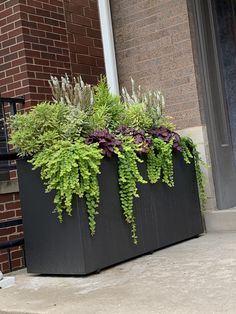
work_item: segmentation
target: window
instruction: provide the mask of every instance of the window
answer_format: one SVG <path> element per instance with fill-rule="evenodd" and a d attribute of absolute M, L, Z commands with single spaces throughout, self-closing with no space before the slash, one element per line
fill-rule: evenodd
<path fill-rule="evenodd" d="M 6 123 L 6 118 L 11 114 L 15 114 L 16 112 L 17 104 L 24 104 L 24 98 L 6 98 L 0 97 L 0 181 L 5 181 L 10 179 L 10 171 L 15 169 L 15 165 L 13 163 L 12 165 L 11 156 L 12 152 L 11 151 L 8 142 L 8 135 Z"/>

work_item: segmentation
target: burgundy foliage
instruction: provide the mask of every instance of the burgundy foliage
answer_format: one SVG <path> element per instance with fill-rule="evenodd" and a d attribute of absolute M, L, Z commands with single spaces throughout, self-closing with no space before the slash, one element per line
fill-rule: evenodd
<path fill-rule="evenodd" d="M 174 141 L 173 145 L 173 149 L 176 151 L 182 151 L 181 142 L 179 134 L 168 129 L 164 127 L 160 127 L 156 128 L 152 128 L 149 132 L 153 137 L 156 137 L 162 139 L 163 141 L 168 142 L 173 139 Z"/>
<path fill-rule="evenodd" d="M 103 130 L 99 130 L 95 131 L 86 138 L 85 141 L 86 144 L 99 143 L 99 148 L 102 149 L 104 155 L 108 157 L 111 157 L 115 147 L 121 148 L 121 142 L 112 134 L 109 131 L 105 129 Z"/>
<path fill-rule="evenodd" d="M 118 129 L 119 134 L 132 136 L 134 139 L 134 143 L 137 144 L 141 144 L 141 147 L 140 152 L 143 153 L 147 153 L 151 145 L 152 141 L 151 142 L 151 137 L 147 137 L 144 130 L 137 130 L 133 128 L 125 127 L 127 126 L 123 126 Z"/>

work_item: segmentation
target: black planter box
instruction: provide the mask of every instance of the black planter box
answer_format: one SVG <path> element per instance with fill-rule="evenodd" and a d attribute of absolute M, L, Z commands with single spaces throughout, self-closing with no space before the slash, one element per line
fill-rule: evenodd
<path fill-rule="evenodd" d="M 77 197 L 74 200 L 72 218 L 65 214 L 63 223 L 58 222 L 56 215 L 52 213 L 54 207 L 53 200 L 53 193 L 48 194 L 43 191 L 45 187 L 40 178 L 39 171 L 32 171 L 31 165 L 23 160 L 18 160 L 17 163 L 24 228 L 27 269 L 29 273 L 72 275 L 81 275 L 88 274 L 129 259 L 201 234 L 203 229 L 194 166 L 185 164 L 180 154 L 174 157 L 174 174 L 175 188 L 170 188 L 164 183 L 150 184 L 143 184 L 139 185 L 140 198 L 135 199 L 134 206 L 137 226 L 138 244 L 134 245 L 131 236 L 131 228 L 125 221 L 120 206 L 116 159 L 103 159 L 99 178 L 100 190 L 100 198 L 99 214 L 96 218 L 97 223 L 95 237 L 90 237 L 85 202 Z M 141 167 L 141 171 L 146 178 L 145 163 Z"/>

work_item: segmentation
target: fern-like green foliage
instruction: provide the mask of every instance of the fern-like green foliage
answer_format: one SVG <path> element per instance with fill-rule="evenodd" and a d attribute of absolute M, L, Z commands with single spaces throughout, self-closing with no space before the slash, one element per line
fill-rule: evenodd
<path fill-rule="evenodd" d="M 136 225 L 134 212 L 133 205 L 134 197 L 139 197 L 137 186 L 137 182 L 146 183 L 146 182 L 141 175 L 138 168 L 138 163 L 144 162 L 138 157 L 137 153 L 140 149 L 139 145 L 134 144 L 132 137 L 126 137 L 123 141 L 123 147 L 122 151 L 116 150 L 118 158 L 118 176 L 120 191 L 120 195 L 121 207 L 122 207 L 126 222 L 131 225 L 131 231 L 133 240 L 135 244 L 137 244 Z"/>
<path fill-rule="evenodd" d="M 41 177 L 46 183 L 46 191 L 49 192 L 55 190 L 56 194 L 54 201 L 56 206 L 55 211 L 57 214 L 60 221 L 63 221 L 63 214 L 64 210 L 67 214 L 71 215 L 72 211 L 72 200 L 74 195 L 81 197 L 85 196 L 86 200 L 90 230 L 92 235 L 94 235 L 96 225 L 95 218 L 96 212 L 99 202 L 99 189 L 97 176 L 100 172 L 100 164 L 103 157 L 100 150 L 98 148 L 98 144 L 88 145 L 81 141 L 79 141 L 72 143 L 67 140 L 63 141 L 62 140 L 34 155 L 30 161 L 35 169 L 39 168 L 41 172 Z"/>
<path fill-rule="evenodd" d="M 80 110 L 79 108 L 75 107 L 71 107 L 68 109 L 70 109 L 68 114 L 66 117 L 66 122 L 65 127 L 63 132 L 63 136 L 64 138 L 72 141 L 76 141 L 77 140 L 88 133 L 89 131 L 89 121 L 86 112 Z"/>
<path fill-rule="evenodd" d="M 155 125 L 155 126 L 160 127 L 164 127 L 170 130 L 171 131 L 175 131 L 176 129 L 176 125 L 170 120 L 173 119 L 171 116 L 166 116 L 164 115 L 160 117 L 158 121 Z"/>
<path fill-rule="evenodd" d="M 12 116 L 10 121 L 11 127 L 11 144 L 16 145 L 19 151 L 19 154 L 23 156 L 26 155 L 31 155 L 39 151 L 44 147 L 49 147 L 59 140 L 63 138 L 67 122 L 67 116 L 69 113 L 69 109 L 62 104 L 52 104 L 45 102 L 35 107 L 28 113 L 23 114 L 19 113 L 14 116 Z"/>
<path fill-rule="evenodd" d="M 152 119 L 146 114 L 145 109 L 145 105 L 142 103 L 138 103 L 127 107 L 126 108 L 123 113 L 121 122 L 120 123 L 121 125 L 128 126 L 135 129 L 140 129 L 147 130 L 151 128 L 152 124 Z"/>
<path fill-rule="evenodd" d="M 68 122 L 71 121 L 71 124 L 68 123 L 69 128 L 66 129 L 71 131 L 67 132 L 72 138 L 75 135 L 77 139 L 80 134 L 85 135 L 95 130 L 107 129 L 114 130 L 117 128 L 121 119 L 121 114 L 124 110 L 124 104 L 121 102 L 120 97 L 111 94 L 107 84 L 106 78 L 101 76 L 99 83 L 94 87 L 84 83 L 81 77 L 74 78 L 71 83 L 69 78 L 66 74 L 65 77 L 61 77 L 61 82 L 55 77 L 51 77 L 50 84 L 52 91 L 54 103 L 63 103 L 65 107 L 68 107 L 70 113 L 68 117 Z"/>
<path fill-rule="evenodd" d="M 154 138 L 153 141 L 153 145 L 148 153 L 147 164 L 147 169 L 148 177 L 151 183 L 156 183 L 162 177 L 162 181 L 166 183 L 169 187 L 173 187 L 174 185 L 173 174 L 173 141 L 166 142 L 158 138 Z"/>
<path fill-rule="evenodd" d="M 196 144 L 194 144 L 191 138 L 187 137 L 182 137 L 181 139 L 182 153 L 184 159 L 187 164 L 190 164 L 193 159 L 194 161 L 195 169 L 198 186 L 201 208 L 204 209 L 205 207 L 207 196 L 206 197 L 205 184 L 205 176 L 201 168 L 203 166 L 205 166 L 205 164 L 200 155 L 200 154 L 197 149 Z"/>
<path fill-rule="evenodd" d="M 18 150 L 20 156 L 32 155 L 47 147 L 51 147 L 55 142 L 66 139 L 74 141 L 81 137 L 82 130 L 84 130 L 87 124 L 85 113 L 74 107 L 71 108 L 61 103 L 55 103 L 43 102 L 32 108 L 32 110 L 27 113 L 19 113 L 10 118 L 11 131 L 11 138 L 10 143 L 17 146 Z"/>
<path fill-rule="evenodd" d="M 97 86 L 95 87 L 94 91 L 94 95 L 93 112 L 89 120 L 90 125 L 92 131 L 102 129 L 108 129 L 115 130 L 121 118 L 121 114 L 124 110 L 124 106 L 121 102 L 119 96 L 115 96 L 111 94 L 107 84 L 106 77 L 101 77 L 99 82 Z"/>

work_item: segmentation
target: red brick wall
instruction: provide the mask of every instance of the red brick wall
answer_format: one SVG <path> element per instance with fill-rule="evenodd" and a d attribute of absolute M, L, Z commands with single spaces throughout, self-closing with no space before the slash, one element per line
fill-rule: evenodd
<path fill-rule="evenodd" d="M 91 0 L 5 0 L 0 6 L 1 17 L 3 17 L 0 23 L 0 31 L 1 35 L 0 40 L 1 49 L 0 58 L 0 71 L 1 75 L 0 84 L 0 91 L 2 96 L 11 97 L 24 95 L 26 99 L 26 108 L 44 100 L 51 100 L 51 92 L 48 83 L 50 75 L 62 76 L 66 73 L 70 76 L 76 76 L 80 74 L 86 82 L 92 83 L 96 82 L 100 74 L 105 73 L 100 29 L 97 5 L 97 1 Z"/>
<path fill-rule="evenodd" d="M 14 37 L 9 40 L 1 43 L 5 50 L 4 57 L 4 63 L 1 69 L 6 77 L 2 81 L 3 89 L 2 96 L 17 96 L 24 95 L 26 99 L 26 106 L 30 106 L 40 101 L 47 99 L 51 99 L 50 89 L 47 81 L 51 75 L 61 75 L 67 72 L 71 75 L 67 35 L 63 1 L 53 0 L 44 1 L 30 0 L 9 0 L 5 2 L 5 10 L 0 14 L 7 15 L 5 30 L 3 28 L 3 33 L 9 36 L 9 28 L 18 34 L 17 38 Z M 9 51 L 15 51 L 9 54 Z M 16 17 L 13 21 L 14 15 Z"/>
<path fill-rule="evenodd" d="M 53 99 L 51 93 L 48 82 L 50 75 L 60 76 L 66 73 L 70 76 L 76 76 L 80 74 L 87 83 L 96 83 L 101 73 L 105 73 L 99 20 L 96 0 L 1 0 L 0 5 L 0 93 L 2 97 L 8 97 L 25 96 L 26 102 L 23 109 L 27 109 L 41 101 Z M 0 221 L 20 217 L 20 209 L 19 196 L 14 193 L 10 194 L 0 195 Z M 0 241 L 2 241 L 20 236 L 22 232 L 22 227 L 12 227 L 0 231 Z M 17 248 L 12 252 L 13 264 L 14 269 L 23 267 L 22 251 Z M 6 273 L 9 269 L 9 265 L 6 252 L 0 252 L 0 270 Z M 16 175 L 13 171 L 11 177 Z"/>
<path fill-rule="evenodd" d="M 65 0 L 65 12 L 67 25 L 69 49 L 70 51 L 71 69 L 73 74 L 77 76 L 77 75 L 81 74 L 84 80 L 89 83 L 96 83 L 99 75 L 105 73 L 103 54 L 100 26 L 99 18 L 98 14 L 97 1 L 91 0 Z"/>
<path fill-rule="evenodd" d="M 21 218 L 21 213 L 20 204 L 19 193 L 12 193 L 8 194 L 0 195 L 0 221 L 5 221 L 13 219 Z M 22 225 L 18 225 L 20 226 L 16 226 L 5 228 L 0 229 L 0 241 L 4 241 L 13 240 L 23 237 L 23 229 Z M 24 266 L 24 262 L 22 248 L 16 247 L 10 250 L 12 265 L 12 269 L 15 270 L 20 268 Z M 9 257 L 7 250 L 2 250 L 0 253 L 0 270 L 5 273 L 10 271 Z"/>
<path fill-rule="evenodd" d="M 0 87 L 1 96 L 12 97 L 23 94 L 27 96 L 30 92 L 31 88 L 28 86 L 24 86 L 22 79 L 27 76 L 26 62 L 25 55 L 25 47 L 23 39 L 23 31 L 21 23 L 21 15 L 18 9 L 19 5 L 18 4 L 19 0 L 13 0 L 9 1 L 3 1 L 0 5 L 1 18 L 0 21 Z"/>

